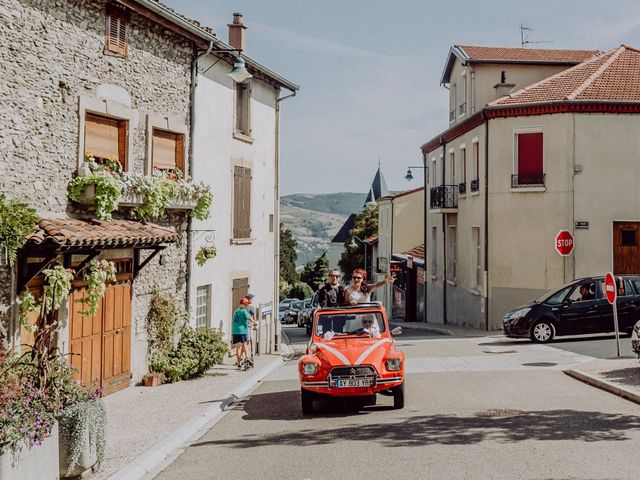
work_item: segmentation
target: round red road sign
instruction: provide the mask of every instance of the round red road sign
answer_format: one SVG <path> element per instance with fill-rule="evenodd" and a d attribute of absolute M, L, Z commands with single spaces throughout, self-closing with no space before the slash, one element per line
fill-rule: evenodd
<path fill-rule="evenodd" d="M 613 274 L 610 272 L 608 272 L 605 277 L 605 292 L 607 300 L 611 304 L 615 304 L 617 296 L 617 291 Z"/>
<path fill-rule="evenodd" d="M 574 248 L 574 238 L 572 234 L 569 230 L 560 230 L 555 238 L 555 247 L 557 252 L 562 256 L 567 256 L 571 254 Z"/>

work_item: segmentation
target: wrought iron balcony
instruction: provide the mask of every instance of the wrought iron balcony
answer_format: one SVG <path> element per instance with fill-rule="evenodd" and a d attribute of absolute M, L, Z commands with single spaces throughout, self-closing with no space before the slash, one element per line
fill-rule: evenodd
<path fill-rule="evenodd" d="M 545 184 L 545 173 L 529 173 L 527 174 L 516 174 L 512 175 L 511 188 L 533 187 L 543 187 Z"/>
<path fill-rule="evenodd" d="M 441 185 L 430 189 L 430 206 L 432 210 L 442 210 L 446 209 L 455 210 L 458 208 L 458 185 Z"/>
<path fill-rule="evenodd" d="M 473 192 L 478 192 L 479 190 L 479 180 L 477 179 L 473 179 L 475 180 L 471 180 L 470 185 L 470 191 Z"/>
<path fill-rule="evenodd" d="M 449 117 L 449 121 L 452 122 L 454 121 L 456 117 L 456 112 L 454 107 L 454 110 L 451 110 L 450 113 Z"/>
<path fill-rule="evenodd" d="M 460 195 L 464 195 L 466 192 L 466 183 L 462 182 L 464 183 L 459 183 L 458 187 L 458 191 Z"/>
<path fill-rule="evenodd" d="M 466 102 L 464 102 L 459 105 L 459 115 L 465 114 L 466 112 Z"/>

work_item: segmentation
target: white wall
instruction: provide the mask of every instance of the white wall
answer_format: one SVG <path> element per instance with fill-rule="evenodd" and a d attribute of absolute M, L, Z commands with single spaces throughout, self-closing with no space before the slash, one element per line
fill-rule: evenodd
<path fill-rule="evenodd" d="M 193 230 L 214 230 L 217 257 L 201 267 L 194 262 L 195 253 L 205 244 L 208 232 L 193 232 L 191 262 L 191 318 L 195 321 L 196 288 L 201 285 L 212 284 L 212 311 L 211 326 L 222 330 L 230 340 L 230 317 L 235 306 L 231 305 L 233 278 L 249 278 L 249 291 L 255 295 L 254 305 L 273 303 L 277 293 L 274 283 L 274 236 L 279 231 L 274 219 L 270 232 L 270 215 L 274 215 L 277 204 L 274 191 L 275 175 L 275 108 L 278 91 L 273 87 L 253 77 L 250 113 L 253 143 L 233 138 L 235 85 L 226 75 L 232 67 L 222 60 L 203 75 L 199 75 L 196 96 L 195 130 L 193 137 L 193 175 L 195 181 L 204 181 L 211 186 L 213 194 L 212 215 L 207 221 L 193 221 Z M 233 175 L 234 164 L 252 168 L 251 199 L 251 216 L 252 242 L 240 245 L 232 243 Z M 206 59 L 200 62 L 205 71 L 213 61 Z"/>

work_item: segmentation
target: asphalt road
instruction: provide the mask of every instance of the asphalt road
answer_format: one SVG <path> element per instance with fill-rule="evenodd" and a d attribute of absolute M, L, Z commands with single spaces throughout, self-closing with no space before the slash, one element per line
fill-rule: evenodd
<path fill-rule="evenodd" d="M 568 351 L 527 343 L 506 346 L 500 339 L 453 339 L 440 336 L 426 339 L 406 337 L 397 342 L 407 355 L 406 406 L 401 410 L 393 410 L 391 397 L 380 397 L 377 406 L 360 408 L 352 403 L 326 402 L 318 405 L 320 411 L 308 418 L 301 414 L 295 361 L 289 362 L 271 374 L 252 394 L 233 406 L 228 414 L 156 478 L 165 479 L 345 479 L 622 479 L 640 478 L 640 411 L 637 405 L 574 380 L 562 373 L 561 368 L 585 359 Z M 289 337 L 297 340 L 295 331 Z"/>

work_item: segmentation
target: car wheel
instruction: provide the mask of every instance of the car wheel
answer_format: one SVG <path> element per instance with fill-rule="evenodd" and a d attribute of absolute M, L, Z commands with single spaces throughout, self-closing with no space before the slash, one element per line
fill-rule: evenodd
<path fill-rule="evenodd" d="M 313 409 L 314 393 L 305 389 L 301 389 L 301 399 L 302 413 L 305 415 L 309 415 L 313 414 Z"/>
<path fill-rule="evenodd" d="M 554 338 L 555 334 L 555 327 L 550 321 L 544 320 L 539 320 L 533 324 L 531 328 L 530 337 L 533 342 L 540 343 L 548 343 Z"/>
<path fill-rule="evenodd" d="M 404 408 L 404 383 L 402 383 L 402 384 L 398 386 L 393 388 L 393 396 L 394 406 L 393 404 L 394 409 L 400 409 Z"/>

